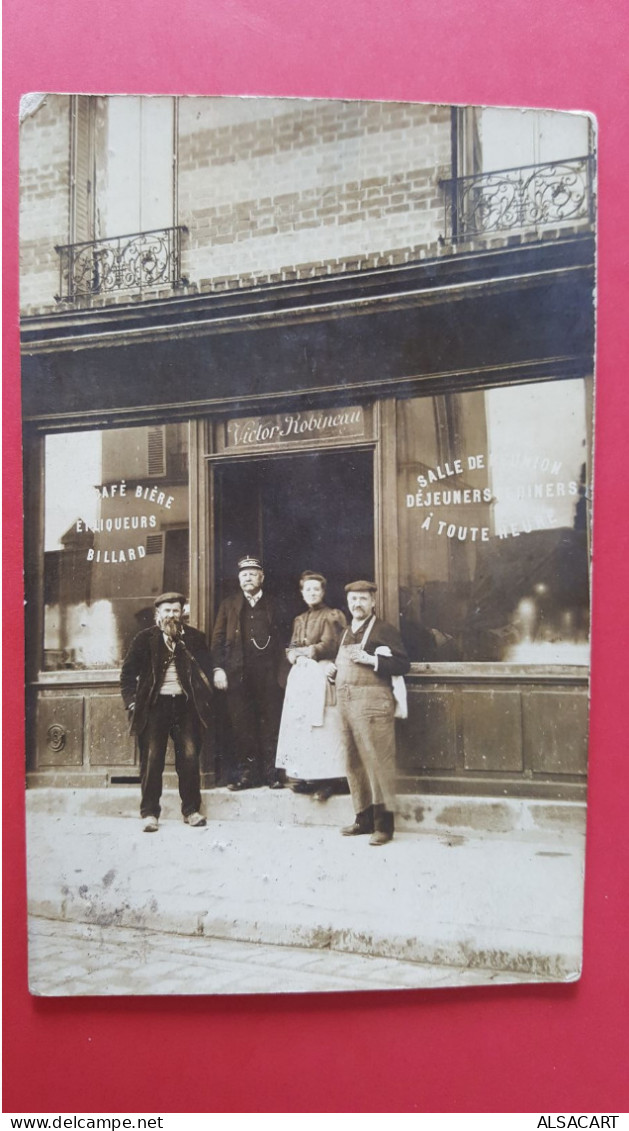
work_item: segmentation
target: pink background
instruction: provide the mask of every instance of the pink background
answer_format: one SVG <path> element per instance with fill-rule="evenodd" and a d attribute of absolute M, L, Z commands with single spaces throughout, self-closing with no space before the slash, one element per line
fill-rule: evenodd
<path fill-rule="evenodd" d="M 627 1111 L 627 791 L 629 784 L 625 714 L 629 630 L 626 430 L 629 426 L 628 237 L 629 5 L 619 0 L 388 0 L 322 0 L 301 6 L 280 0 L 101 0 L 98 4 L 64 0 L 9 0 L 5 5 L 5 247 L 4 286 L 5 584 L 4 589 L 5 777 L 5 1079 L 5 1112 L 418 1112 Z M 542 106 L 594 111 L 599 121 L 600 196 L 593 663 L 584 976 L 574 985 L 278 997 L 33 1000 L 26 990 L 23 776 L 23 681 L 17 247 L 17 115 L 19 94 L 31 90 L 53 91 L 292 95 Z"/>

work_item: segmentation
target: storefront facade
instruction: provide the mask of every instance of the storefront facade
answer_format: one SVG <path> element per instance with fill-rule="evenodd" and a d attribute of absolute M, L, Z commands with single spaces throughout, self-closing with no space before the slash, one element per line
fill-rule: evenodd
<path fill-rule="evenodd" d="M 132 292 L 95 290 L 94 247 L 113 242 L 107 237 L 59 245 L 62 287 L 69 288 L 70 247 L 91 247 L 91 293 L 63 291 L 57 304 L 36 300 L 50 284 L 44 269 L 25 286 L 23 396 L 25 439 L 28 772 L 30 784 L 115 784 L 137 780 L 137 755 L 118 693 L 118 666 L 135 632 L 150 623 L 154 595 L 172 587 L 190 592 L 190 621 L 210 633 L 218 603 L 235 584 L 236 561 L 245 552 L 262 554 L 268 587 L 284 602 L 287 621 L 299 611 L 298 576 L 306 567 L 326 573 L 330 603 L 341 605 L 347 580 L 369 574 L 379 583 L 379 613 L 399 626 L 410 654 L 409 718 L 398 730 L 401 791 L 568 798 L 583 797 L 587 764 L 588 502 L 591 451 L 594 247 L 590 212 L 532 233 L 457 236 L 452 230 L 453 186 L 471 128 L 446 107 L 381 110 L 357 119 L 359 104 L 308 104 L 309 121 L 300 117 L 299 161 L 293 152 L 296 105 L 256 103 L 244 113 L 228 99 L 227 120 L 216 122 L 214 100 L 180 100 L 166 126 L 179 131 L 177 285 Z M 248 200 L 244 224 L 242 205 L 203 205 L 194 169 L 212 168 L 214 190 L 234 199 L 239 145 L 250 165 L 262 127 L 273 134 L 259 168 L 289 160 L 294 192 Z M 337 147 L 350 122 L 361 149 L 362 178 L 348 183 L 365 215 L 353 222 L 332 228 L 321 201 L 334 195 L 316 180 L 323 145 Z M 58 102 L 40 128 L 64 127 L 75 149 L 98 106 L 81 99 Z M 398 200 L 383 217 L 368 220 L 370 192 L 385 192 L 376 173 L 387 138 Z M 205 785 L 221 783 L 227 738 L 220 722 L 203 749 Z M 293 236 L 312 256 L 299 267 L 282 226 L 291 208 Z M 424 155 L 428 172 L 407 171 L 409 141 Z M 274 231 L 253 239 L 263 208 L 274 213 Z M 239 245 L 253 245 L 259 261 L 238 268 Z M 327 239 L 347 244 L 341 257 L 328 255 Z M 228 251 L 238 271 L 231 282 L 223 269 Z M 76 190 L 69 196 L 76 222 L 82 205 Z M 193 129 L 193 109 L 201 104 L 203 128 Z M 403 242 L 395 257 L 388 223 Z M 204 219 L 217 223 L 203 243 Z"/>

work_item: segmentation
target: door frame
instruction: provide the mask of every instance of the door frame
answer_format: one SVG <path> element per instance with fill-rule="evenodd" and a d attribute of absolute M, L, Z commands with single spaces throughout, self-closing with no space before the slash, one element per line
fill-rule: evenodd
<path fill-rule="evenodd" d="M 292 455 L 330 454 L 362 450 L 373 451 L 374 546 L 375 582 L 378 587 L 379 615 L 397 625 L 399 610 L 397 545 L 396 418 L 396 398 L 388 398 L 372 402 L 372 434 L 370 438 L 331 440 L 315 442 L 311 439 L 289 444 L 269 444 L 265 448 L 248 451 L 212 451 L 213 426 L 224 419 L 219 416 L 192 421 L 190 440 L 191 466 L 197 470 L 190 477 L 190 494 L 191 570 L 190 582 L 191 618 L 209 635 L 212 625 L 216 591 L 215 567 L 217 486 L 214 472 L 221 464 L 236 462 L 258 462 L 262 460 L 288 458 Z"/>

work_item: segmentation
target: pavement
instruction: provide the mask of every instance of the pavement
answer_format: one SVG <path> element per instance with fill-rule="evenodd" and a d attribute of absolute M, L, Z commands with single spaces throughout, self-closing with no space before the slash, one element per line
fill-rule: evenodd
<path fill-rule="evenodd" d="M 32 992 L 45 996 L 177 995 L 283 993 L 413 989 L 418 986 L 440 988 L 531 981 L 529 976 L 482 969 L 420 965 L 404 961 L 323 950 L 170 934 L 154 931 L 55 921 L 33 917 L 29 923 L 29 951 Z"/>
<path fill-rule="evenodd" d="M 338 796 L 321 805 L 306 796 L 260 789 L 237 795 L 217 788 L 203 795 L 208 827 L 194 830 L 181 822 L 176 794 L 167 791 L 158 834 L 144 835 L 137 813 L 137 786 L 95 790 L 34 789 L 27 793 L 28 897 L 34 932 L 29 954 L 30 986 L 33 993 L 220 993 L 465 984 L 494 981 L 570 981 L 580 976 L 584 840 L 584 806 L 566 802 L 403 797 L 394 841 L 374 849 L 365 837 L 341 838 L 338 827 L 352 820 L 351 799 Z M 201 972 L 193 987 L 181 988 L 178 954 L 192 955 Z"/>

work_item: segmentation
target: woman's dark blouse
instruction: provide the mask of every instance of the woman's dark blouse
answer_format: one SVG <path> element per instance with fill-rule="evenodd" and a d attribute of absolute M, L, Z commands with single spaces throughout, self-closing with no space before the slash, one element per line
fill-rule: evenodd
<path fill-rule="evenodd" d="M 314 608 L 310 608 L 295 619 L 293 626 L 290 649 L 307 649 L 312 659 L 319 660 L 332 660 L 336 657 L 341 636 L 348 624 L 344 615 L 340 610 L 321 605 Z"/>

